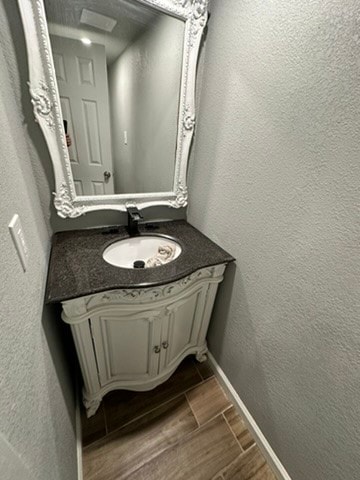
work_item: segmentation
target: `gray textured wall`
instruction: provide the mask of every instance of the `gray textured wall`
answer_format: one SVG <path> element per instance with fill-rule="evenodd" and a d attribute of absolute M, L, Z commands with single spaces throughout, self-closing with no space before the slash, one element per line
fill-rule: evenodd
<path fill-rule="evenodd" d="M 45 145 L 38 129 L 34 122 L 27 90 L 27 69 L 24 44 L 16 2 L 1 0 L 0 5 L 0 159 L 1 165 L 0 188 L 1 193 L 0 212 L 0 260 L 1 272 L 0 295 L 0 383 L 0 459 L 2 480 L 23 480 L 26 471 L 26 478 L 38 480 L 76 480 L 76 450 L 74 424 L 74 397 L 72 381 L 67 368 L 67 348 L 71 341 L 59 318 L 59 313 L 43 306 L 44 291 L 50 242 L 50 208 L 51 194 L 47 177 L 48 167 L 43 163 L 42 156 L 47 160 Z M 30 257 L 27 272 L 23 272 L 8 230 L 8 225 L 14 213 L 20 213 Z"/>
<path fill-rule="evenodd" d="M 203 80 L 195 147 L 195 160 L 191 165 L 189 221 L 238 258 L 235 269 L 231 267 L 219 293 L 209 337 L 210 348 L 294 480 L 358 480 L 360 470 L 360 373 L 359 270 L 360 86 L 359 78 L 360 66 L 360 3 L 356 0 L 319 0 L 299 1 L 227 0 L 213 2 L 205 53 Z"/>

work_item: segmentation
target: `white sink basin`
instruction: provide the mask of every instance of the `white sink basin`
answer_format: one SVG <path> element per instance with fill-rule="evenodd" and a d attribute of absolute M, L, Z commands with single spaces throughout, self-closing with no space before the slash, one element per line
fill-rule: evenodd
<path fill-rule="evenodd" d="M 134 268 L 134 262 L 139 260 L 145 262 L 147 268 L 158 266 L 172 262 L 180 255 L 182 250 L 180 245 L 175 241 L 164 236 L 145 235 L 127 238 L 117 241 L 106 248 L 103 253 L 103 259 L 108 263 L 114 266 L 131 269 Z M 154 259 L 156 255 L 157 260 L 149 262 L 150 259 Z"/>

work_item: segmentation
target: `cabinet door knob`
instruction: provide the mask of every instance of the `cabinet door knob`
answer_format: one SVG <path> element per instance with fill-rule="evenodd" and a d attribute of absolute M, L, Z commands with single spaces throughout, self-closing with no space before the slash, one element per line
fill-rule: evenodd
<path fill-rule="evenodd" d="M 156 354 L 160 353 L 161 349 L 160 346 L 154 346 L 154 348 L 153 349 Z"/>
<path fill-rule="evenodd" d="M 167 341 L 163 341 L 165 342 L 162 342 L 162 347 L 165 349 L 167 349 L 169 345 Z"/>

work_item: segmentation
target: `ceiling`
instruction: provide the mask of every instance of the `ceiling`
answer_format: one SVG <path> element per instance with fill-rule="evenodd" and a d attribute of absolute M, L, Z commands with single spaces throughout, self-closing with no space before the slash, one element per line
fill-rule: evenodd
<path fill-rule="evenodd" d="M 110 64 L 139 36 L 147 29 L 153 25 L 163 13 L 132 0 L 45 0 L 44 3 L 49 26 L 50 33 L 69 38 L 80 39 L 85 36 L 89 38 L 92 42 L 104 44 L 107 57 L 107 63 Z M 82 24 L 80 20 L 83 8 L 110 17 L 118 21 L 111 33 L 107 32 L 88 25 Z"/>

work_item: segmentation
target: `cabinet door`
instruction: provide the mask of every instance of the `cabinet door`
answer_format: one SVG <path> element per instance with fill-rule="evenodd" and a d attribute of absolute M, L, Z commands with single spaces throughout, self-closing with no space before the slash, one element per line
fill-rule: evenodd
<path fill-rule="evenodd" d="M 98 365 L 99 379 L 101 386 L 113 381 L 124 381 L 137 383 L 148 379 L 157 375 L 159 368 L 159 352 L 161 329 L 161 320 L 157 311 L 146 311 L 133 313 L 116 311 L 102 313 L 90 319 L 94 346 Z"/>
<path fill-rule="evenodd" d="M 167 318 L 163 320 L 163 325 L 161 339 L 162 351 L 160 363 L 160 370 L 169 366 L 173 363 L 176 363 L 181 355 L 189 348 L 198 346 L 199 333 L 201 328 L 204 310 L 207 286 L 201 288 L 171 304 L 166 308 Z"/>

